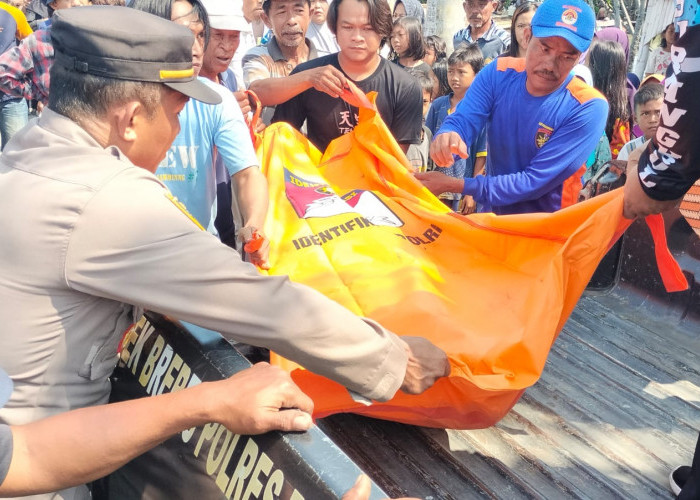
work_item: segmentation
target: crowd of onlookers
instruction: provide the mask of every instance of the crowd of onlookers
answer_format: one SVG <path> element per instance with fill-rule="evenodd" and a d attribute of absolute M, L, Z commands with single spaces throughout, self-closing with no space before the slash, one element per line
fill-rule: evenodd
<path fill-rule="evenodd" d="M 464 99 L 469 106 L 468 88 L 481 69 L 498 57 L 525 58 L 532 32 L 529 26 L 540 3 L 519 0 L 514 6 L 509 30 L 500 26 L 493 17 L 499 2 L 491 0 L 464 0 L 466 26 L 454 34 L 449 54 L 445 40 L 436 35 L 425 35 L 425 6 L 416 0 L 397 0 L 392 7 L 380 0 L 346 3 L 330 0 L 215 0 L 165 2 L 210 12 L 201 49 L 204 56 L 199 74 L 233 91 L 246 121 L 250 118 L 253 104 L 243 90 L 253 90 L 264 107 L 260 129 L 274 121 L 285 121 L 302 130 L 321 151 L 332 139 L 351 130 L 357 122 L 357 109 L 347 97 L 348 78 L 364 91 L 378 90 L 377 108 L 421 180 L 452 209 L 467 214 L 484 207 L 427 173 L 436 169 L 430 155 L 430 143 L 444 121 Z M 591 178 L 609 159 L 625 159 L 631 149 L 653 134 L 658 123 L 662 90 L 659 84 L 670 62 L 670 48 L 675 36 L 672 23 L 662 32 L 660 45 L 650 55 L 643 80 L 626 70 L 629 64 L 629 38 L 624 31 L 611 25 L 603 8 L 597 15 L 595 39 L 572 73 L 603 93 L 610 107 L 604 133 L 587 160 L 583 182 Z M 0 19 L 4 25 L 0 62 L 0 130 L 3 144 L 48 102 L 48 69 L 51 62 L 50 33 L 51 15 L 55 10 L 82 5 L 108 4 L 123 5 L 125 0 L 14 0 L 14 6 L 1 3 Z M 220 209 L 231 205 L 231 181 L 226 172 L 226 161 L 218 160 L 216 180 L 218 210 L 210 208 L 211 200 L 195 200 L 178 193 L 191 210 L 212 213 L 198 220 L 225 240 L 232 238 L 235 216 L 240 225 L 245 223 L 244 209 L 234 204 L 234 217 Z M 485 127 L 469 146 L 470 156 L 458 159 L 441 173 L 459 180 L 486 174 L 489 139 Z M 168 170 L 158 174 L 175 192 L 183 174 Z M 247 157 L 241 168 L 257 163 Z M 241 155 L 240 147 L 232 147 L 231 154 Z M 351 33 L 352 29 L 364 31 L 359 38 Z M 144 1 L 126 1 L 138 8 Z M 367 26 L 356 23 L 365 14 Z M 209 224 L 217 219 L 219 228 Z"/>

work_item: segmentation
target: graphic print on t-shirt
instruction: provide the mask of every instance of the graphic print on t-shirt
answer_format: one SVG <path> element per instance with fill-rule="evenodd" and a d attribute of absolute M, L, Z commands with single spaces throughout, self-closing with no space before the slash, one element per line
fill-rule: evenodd
<path fill-rule="evenodd" d="M 338 130 L 341 135 L 351 132 L 355 127 L 359 120 L 358 114 L 353 111 L 349 109 L 339 111 L 335 118 L 336 120 L 336 125 Z"/>
<path fill-rule="evenodd" d="M 403 223 L 376 195 L 369 191 L 361 190 L 353 190 L 340 196 L 327 184 L 323 182 L 316 182 L 301 178 L 284 169 L 286 195 L 298 216 L 305 219 L 330 217 L 346 213 L 356 213 L 361 215 L 373 225 L 381 226 L 402 227 Z"/>

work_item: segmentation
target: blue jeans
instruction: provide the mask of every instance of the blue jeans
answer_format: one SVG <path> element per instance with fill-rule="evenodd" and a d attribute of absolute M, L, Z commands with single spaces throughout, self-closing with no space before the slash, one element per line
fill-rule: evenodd
<path fill-rule="evenodd" d="M 26 100 L 22 98 L 17 98 L 0 102 L 0 122 L 1 148 L 3 149 L 12 136 L 26 125 L 28 121 L 28 106 Z"/>

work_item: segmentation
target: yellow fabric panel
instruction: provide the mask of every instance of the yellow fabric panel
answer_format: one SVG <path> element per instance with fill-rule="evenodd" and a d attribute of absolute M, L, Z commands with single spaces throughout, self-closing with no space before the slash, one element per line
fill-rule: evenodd
<path fill-rule="evenodd" d="M 0 2 L 0 7 L 8 12 L 14 19 L 16 23 L 17 27 L 17 33 L 20 40 L 31 34 L 33 31 L 29 25 L 23 12 L 19 9 L 15 7 L 4 2 Z"/>

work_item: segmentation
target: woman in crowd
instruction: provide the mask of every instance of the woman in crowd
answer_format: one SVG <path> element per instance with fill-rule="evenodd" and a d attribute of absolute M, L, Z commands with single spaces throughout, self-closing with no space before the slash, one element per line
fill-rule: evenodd
<path fill-rule="evenodd" d="M 623 49 L 625 56 L 625 63 L 627 68 L 629 68 L 629 39 L 627 34 L 622 29 L 615 27 L 606 27 L 596 32 L 594 36 L 601 40 L 607 40 L 617 42 Z M 639 79 L 634 73 L 628 72 L 627 74 L 626 87 L 627 94 L 630 105 L 630 109 L 634 108 L 633 100 L 635 91 L 639 86 Z M 635 86 L 634 79 L 636 79 L 636 84 Z"/>
<path fill-rule="evenodd" d="M 396 20 L 402 17 L 416 17 L 420 22 L 421 28 L 425 21 L 425 14 L 421 3 L 417 0 L 397 0 L 394 5 L 393 12 L 393 19 Z"/>
<path fill-rule="evenodd" d="M 609 112 L 605 130 L 610 146 L 612 158 L 616 158 L 622 146 L 630 140 L 631 120 L 631 111 L 626 88 L 626 62 L 624 50 L 620 44 L 616 42 L 605 40 L 594 39 L 587 56 L 588 66 L 591 72 L 593 80 L 593 86 L 605 96 L 609 104 Z"/>
<path fill-rule="evenodd" d="M 671 62 L 671 46 L 676 40 L 677 36 L 674 25 L 673 23 L 667 25 L 662 34 L 661 45 L 651 53 L 647 62 L 647 65 L 645 69 L 645 77 L 652 74 L 661 74 L 665 75 L 667 69 Z"/>
<path fill-rule="evenodd" d="M 329 5 L 328 0 L 311 0 L 310 7 L 310 22 L 307 30 L 306 37 L 313 42 L 319 56 L 322 56 L 338 52 L 339 48 L 336 40 L 336 36 L 332 33 L 327 25 L 326 21 Z"/>
<path fill-rule="evenodd" d="M 391 60 L 412 74 L 423 73 L 430 78 L 432 73 L 431 67 L 422 60 L 425 54 L 425 45 L 420 20 L 414 17 L 402 17 L 394 21 L 393 29 L 390 39 L 392 50 Z"/>
<path fill-rule="evenodd" d="M 516 8 L 512 18 L 511 29 L 511 43 L 509 48 L 504 55 L 510 57 L 525 57 L 526 52 L 531 33 L 528 29 L 538 5 L 532 2 L 524 2 Z"/>

